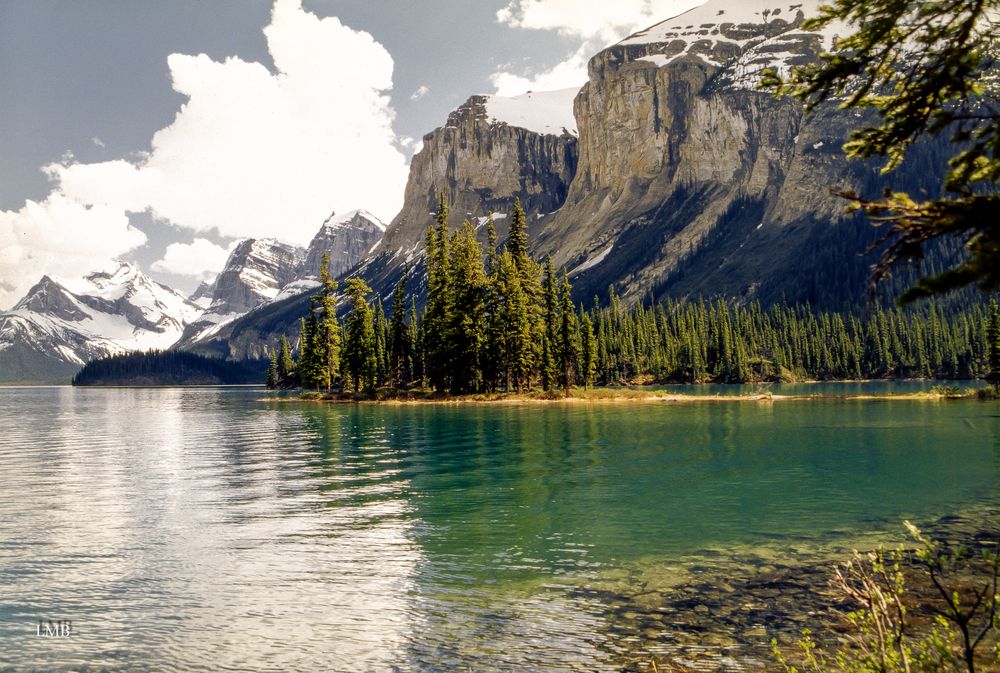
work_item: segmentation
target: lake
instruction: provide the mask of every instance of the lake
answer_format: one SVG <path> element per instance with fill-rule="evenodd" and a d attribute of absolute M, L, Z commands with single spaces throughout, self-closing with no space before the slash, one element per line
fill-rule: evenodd
<path fill-rule="evenodd" d="M 903 518 L 923 522 L 995 509 L 1000 500 L 1000 404 L 975 401 L 798 400 L 777 402 L 416 405 L 341 405 L 264 401 L 265 391 L 253 388 L 93 389 L 0 387 L 0 670 L 223 671 L 615 671 L 671 636 L 668 628 L 628 635 L 608 622 L 607 588 L 651 585 L 663 595 L 692 568 L 710 563 L 717 574 L 749 558 L 809 554 L 898 539 Z M 39 637 L 39 620 L 70 621 L 69 637 Z"/>

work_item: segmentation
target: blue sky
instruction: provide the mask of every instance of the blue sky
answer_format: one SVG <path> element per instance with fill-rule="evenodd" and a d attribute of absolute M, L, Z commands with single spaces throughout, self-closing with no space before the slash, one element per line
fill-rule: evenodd
<path fill-rule="evenodd" d="M 271 236 L 304 245 L 330 212 L 364 207 L 388 221 L 399 207 L 408 164 L 421 139 L 472 93 L 507 94 L 582 85 L 587 58 L 607 44 L 698 3 L 694 0 L 430 0 L 416 4 L 387 0 L 89 0 L 0 0 L 0 309 L 9 307 L 44 273 L 75 277 L 117 258 L 135 259 L 158 279 L 187 291 L 219 269 L 229 246 L 238 238 Z"/>

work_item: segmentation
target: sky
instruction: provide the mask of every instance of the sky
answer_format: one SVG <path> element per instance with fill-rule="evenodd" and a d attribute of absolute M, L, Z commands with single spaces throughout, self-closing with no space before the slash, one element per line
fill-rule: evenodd
<path fill-rule="evenodd" d="M 248 237 L 270 237 L 305 246 L 329 214 L 364 207 L 388 223 L 400 208 L 409 162 L 425 134 L 442 124 L 450 111 L 478 92 L 506 95 L 579 86 L 586 81 L 586 61 L 606 45 L 700 3 L 695 0 L 426 0 L 419 3 L 379 0 L 0 0 L 0 310 L 10 308 L 43 274 L 72 278 L 107 266 L 115 259 L 134 260 L 155 279 L 186 292 L 216 275 L 235 241 Z"/>

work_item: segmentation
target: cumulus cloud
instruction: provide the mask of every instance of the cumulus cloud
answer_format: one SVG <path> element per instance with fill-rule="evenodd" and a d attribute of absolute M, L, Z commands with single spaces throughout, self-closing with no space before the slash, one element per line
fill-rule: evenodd
<path fill-rule="evenodd" d="M 130 225 L 128 217 L 121 209 L 102 205 L 88 205 L 59 193 L 54 193 L 42 202 L 28 201 L 18 211 L 0 211 L 0 288 L 0 306 L 9 307 L 45 274 L 69 277 L 79 276 L 107 265 L 114 258 L 146 243 L 146 235 Z"/>
<path fill-rule="evenodd" d="M 587 79 L 587 63 L 596 50 L 592 47 L 590 42 L 584 42 L 575 52 L 553 67 L 538 73 L 520 74 L 499 70 L 490 77 L 498 95 L 505 96 L 515 96 L 528 91 L 551 91 L 583 86 Z"/>
<path fill-rule="evenodd" d="M 612 3 L 601 0 L 513 0 L 497 12 L 497 21 L 513 28 L 552 31 L 579 41 L 579 46 L 561 62 L 552 67 L 536 72 L 531 71 L 516 73 L 500 69 L 490 77 L 499 95 L 516 95 L 529 90 L 551 90 L 580 86 L 587 81 L 586 65 L 590 57 L 601 49 L 622 39 L 630 34 L 702 4 L 706 0 L 622 0 Z"/>
<path fill-rule="evenodd" d="M 163 258 L 151 264 L 151 270 L 166 273 L 192 277 L 202 280 L 208 280 L 214 277 L 224 265 L 233 246 L 229 248 L 219 246 L 204 238 L 195 238 L 192 243 L 173 243 L 168 245 Z"/>
<path fill-rule="evenodd" d="M 173 89 L 187 97 L 171 124 L 153 135 L 149 152 L 133 158 L 87 164 L 77 162 L 70 156 L 44 169 L 54 182 L 54 191 L 43 204 L 29 204 L 19 211 L 0 212 L 0 222 L 19 221 L 18 240 L 10 239 L 11 224 L 0 230 L 0 251 L 14 244 L 30 249 L 36 260 L 52 260 L 52 266 L 0 264 L 0 281 L 15 285 L 21 294 L 43 273 L 76 274 L 58 262 L 63 247 L 45 248 L 54 241 L 73 238 L 84 220 L 96 228 L 94 211 L 108 217 L 105 226 L 117 232 L 126 226 L 128 212 L 146 212 L 196 234 L 214 230 L 226 237 L 276 237 L 300 244 L 307 243 L 329 213 L 365 208 L 387 222 L 400 209 L 407 172 L 407 159 L 399 149 L 392 127 L 394 116 L 387 93 L 392 87 L 393 58 L 366 32 L 353 30 L 334 17 L 322 19 L 302 8 L 300 0 L 275 0 L 270 23 L 263 31 L 276 70 L 232 56 L 219 63 L 205 55 L 172 54 L 167 60 Z M 113 237 L 95 256 L 95 261 L 120 255 L 135 247 L 135 229 L 130 235 Z M 97 246 L 100 228 L 82 234 Z M 48 236 L 25 235 L 25 231 L 39 232 L 43 226 L 52 229 Z M 11 301 L 0 293 L 0 306 Z"/>
<path fill-rule="evenodd" d="M 410 99 L 414 101 L 418 100 L 424 97 L 430 93 L 430 88 L 426 85 L 421 85 L 411 94 Z"/>

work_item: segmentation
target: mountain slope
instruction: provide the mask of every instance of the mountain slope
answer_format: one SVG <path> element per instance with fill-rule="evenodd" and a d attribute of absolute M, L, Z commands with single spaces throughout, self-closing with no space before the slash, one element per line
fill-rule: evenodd
<path fill-rule="evenodd" d="M 211 286 L 211 301 L 202 314 L 186 328 L 178 341 L 179 345 L 189 343 L 213 333 L 221 325 L 275 298 L 284 286 L 295 280 L 306 252 L 300 248 L 272 239 L 247 239 L 238 243 L 230 254 L 225 266 Z"/>
<path fill-rule="evenodd" d="M 336 277 L 350 270 L 365 258 L 382 239 L 387 226 L 374 215 L 363 210 L 355 210 L 339 216 L 333 214 L 323 224 L 312 240 L 297 271 L 297 277 L 301 280 L 318 277 L 322 257 L 325 252 L 330 258 L 330 274 Z"/>
<path fill-rule="evenodd" d="M 850 302 L 864 291 L 854 282 L 840 297 L 810 297 L 817 272 L 833 262 L 817 259 L 806 269 L 800 263 L 831 230 L 864 248 L 862 224 L 842 218 L 843 203 L 829 192 L 829 186 L 859 186 L 865 166 L 848 164 L 839 149 L 856 118 L 839 110 L 825 109 L 807 118 L 796 100 L 777 99 L 754 88 L 764 67 L 783 69 L 815 59 L 832 41 L 834 30 L 822 35 L 801 31 L 802 20 L 817 9 L 817 0 L 794 2 L 750 0 L 736 4 L 716 0 L 638 33 L 596 55 L 589 64 L 589 79 L 577 97 L 575 110 L 580 130 L 580 161 L 565 204 L 541 234 L 537 251 L 573 268 L 579 296 L 603 295 L 611 284 L 630 302 L 649 295 L 698 296 Z"/>
<path fill-rule="evenodd" d="M 68 383 L 69 377 L 85 362 L 96 357 L 131 350 L 168 347 L 179 338 L 186 324 L 197 317 L 201 309 L 182 295 L 148 278 L 133 264 L 122 262 L 109 270 L 93 273 L 82 279 L 66 280 L 45 276 L 9 311 L 0 314 L 0 383 Z"/>

